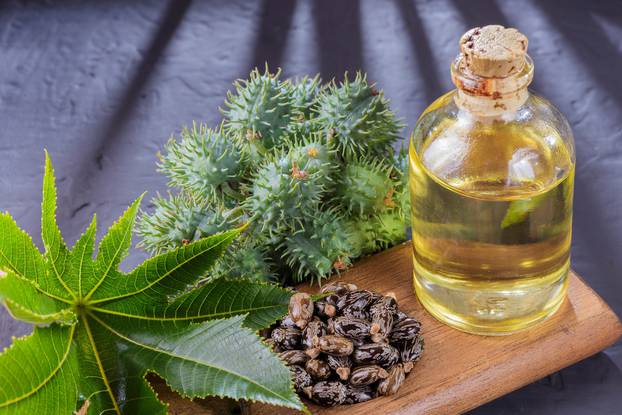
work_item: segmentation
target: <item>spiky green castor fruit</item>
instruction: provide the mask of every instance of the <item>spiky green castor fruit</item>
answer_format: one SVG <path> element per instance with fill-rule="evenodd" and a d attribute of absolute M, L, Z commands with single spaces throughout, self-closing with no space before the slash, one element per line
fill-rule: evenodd
<path fill-rule="evenodd" d="M 225 104 L 226 108 L 222 112 L 225 118 L 225 125 L 227 129 L 247 153 L 257 162 L 266 151 L 281 144 L 288 126 L 292 119 L 293 102 L 290 82 L 279 80 L 280 70 L 272 75 L 267 68 L 263 74 L 257 69 L 252 71 L 248 80 L 240 80 L 235 83 L 235 92 L 228 92 Z"/>
<path fill-rule="evenodd" d="M 226 254 L 219 259 L 210 273 L 216 278 L 243 278 L 262 281 L 273 281 L 277 278 L 274 270 L 274 266 L 268 258 L 265 252 L 259 247 L 254 245 L 248 237 L 244 241 L 235 243 L 230 246 Z"/>
<path fill-rule="evenodd" d="M 237 183 L 241 178 L 245 163 L 244 158 L 236 143 L 226 137 L 222 127 L 217 130 L 213 130 L 202 124 L 198 126 L 195 123 L 191 129 L 186 128 L 182 129 L 180 140 L 170 139 L 165 148 L 165 152 L 161 157 L 158 169 L 169 177 L 169 184 L 197 194 L 216 199 L 225 199 L 230 197 L 238 200 L 242 196 L 236 191 Z"/>
<path fill-rule="evenodd" d="M 322 142 L 321 135 L 317 134 L 311 134 L 302 139 L 295 139 L 288 145 L 287 150 L 282 151 L 276 156 L 278 160 L 279 165 L 286 174 L 297 170 L 299 175 L 316 175 L 318 182 L 328 188 L 332 183 L 336 172 L 341 166 L 335 156 L 335 150 L 333 150 L 326 144 Z"/>
<path fill-rule="evenodd" d="M 408 154 L 404 149 L 401 149 L 398 154 L 396 160 L 396 170 L 399 174 L 399 185 L 396 187 L 395 198 L 399 212 L 406 226 L 407 227 L 411 226 L 411 204 L 409 184 L 409 177 Z"/>
<path fill-rule="evenodd" d="M 140 246 L 153 253 L 158 253 L 172 249 L 207 236 L 229 229 L 233 225 L 226 220 L 222 211 L 211 206 L 206 202 L 197 200 L 185 193 L 170 196 L 166 198 L 159 196 L 153 199 L 152 203 L 155 208 L 152 214 L 148 215 L 143 212 L 136 231 L 141 238 Z"/>
<path fill-rule="evenodd" d="M 291 93 L 293 111 L 296 119 L 303 119 L 308 120 L 312 112 L 312 109 L 321 90 L 319 73 L 315 77 L 311 78 L 306 76 L 293 82 L 290 89 Z"/>
<path fill-rule="evenodd" d="M 292 229 L 311 215 L 318 209 L 318 204 L 324 191 L 321 176 L 317 173 L 308 173 L 293 167 L 289 170 L 283 168 L 280 160 L 266 162 L 256 173 L 249 190 L 250 196 L 242 203 L 245 209 L 262 233 L 266 233 L 272 237 Z"/>
<path fill-rule="evenodd" d="M 342 171 L 339 183 L 336 190 L 336 194 L 342 205 L 346 208 L 348 212 L 356 214 L 369 214 L 391 208 L 395 205 L 392 199 L 394 191 L 394 184 L 390 177 L 391 172 L 391 168 L 380 161 L 363 158 L 358 158 L 346 163 Z"/>
<path fill-rule="evenodd" d="M 310 118 L 295 117 L 287 128 L 287 137 L 289 142 L 295 141 L 295 138 L 313 136 L 319 136 L 322 142 L 327 142 L 323 125 L 313 118 L 313 113 Z"/>
<path fill-rule="evenodd" d="M 300 231 L 287 236 L 282 247 L 284 260 L 293 271 L 293 277 L 295 281 L 301 281 L 309 279 L 319 282 L 330 275 L 335 271 L 339 272 L 350 266 L 352 254 L 354 250 L 348 238 L 347 230 L 343 221 L 334 210 L 320 211 L 316 217 L 308 219 Z"/>
<path fill-rule="evenodd" d="M 404 242 L 406 238 L 406 230 L 407 224 L 397 208 L 390 211 L 383 212 L 371 218 L 370 223 L 374 230 L 376 246 L 380 249 L 385 249 Z"/>
<path fill-rule="evenodd" d="M 360 215 L 353 215 L 344 222 L 345 233 L 352 248 L 352 257 L 358 257 L 376 252 L 378 248 L 376 232 L 370 216 L 368 215 L 358 216 Z"/>
<path fill-rule="evenodd" d="M 392 154 L 392 144 L 399 138 L 398 134 L 402 126 L 393 113 L 389 110 L 389 104 L 382 91 L 376 89 L 374 85 L 367 82 L 366 76 L 358 72 L 353 81 L 349 80 L 347 74 L 344 81 L 338 86 L 334 83 L 322 92 L 318 98 L 316 107 L 317 121 L 323 125 L 329 140 L 334 141 L 336 147 L 343 155 L 383 156 Z"/>

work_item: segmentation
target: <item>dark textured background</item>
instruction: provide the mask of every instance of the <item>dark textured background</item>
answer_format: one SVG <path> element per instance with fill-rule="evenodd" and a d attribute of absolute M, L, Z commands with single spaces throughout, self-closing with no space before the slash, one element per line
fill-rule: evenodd
<path fill-rule="evenodd" d="M 266 61 L 274 68 L 281 66 L 286 77 L 320 72 L 325 79 L 342 77 L 344 71 L 361 68 L 387 92 L 395 110 L 411 129 L 419 113 L 436 97 L 451 87 L 448 65 L 457 52 L 457 40 L 469 26 L 496 23 L 517 27 L 530 38 L 529 51 L 537 66 L 533 88 L 556 104 L 568 117 L 574 129 L 577 150 L 573 266 L 622 316 L 622 88 L 619 78 L 622 73 L 622 3 L 614 1 L 469 1 L 461 0 L 415 1 L 176 1 L 128 2 L 122 0 L 94 2 L 0 2 L 0 211 L 9 210 L 27 231 L 38 236 L 44 147 L 50 150 L 59 178 L 60 225 L 68 241 L 74 241 L 96 211 L 102 232 L 141 191 L 165 191 L 165 179 L 155 172 L 155 154 L 170 135 L 197 119 L 214 125 L 220 120 L 218 109 L 233 79 L 246 76 L 251 68 Z M 617 414 L 622 413 L 622 342 L 583 362 L 478 409 L 473 414 Z M 26 333 L 29 327 L 12 322 L 2 309 L 0 313 L 0 347 L 10 344 L 10 336 Z M 130 267 L 146 256 L 136 250 L 125 264 Z"/>

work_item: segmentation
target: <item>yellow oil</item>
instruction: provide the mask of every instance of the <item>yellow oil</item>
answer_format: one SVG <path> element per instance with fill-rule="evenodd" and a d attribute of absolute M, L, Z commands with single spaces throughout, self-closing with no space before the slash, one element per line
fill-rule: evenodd
<path fill-rule="evenodd" d="M 491 122 L 477 122 L 470 119 L 448 119 L 438 123 L 439 128 L 418 143 L 411 142 L 409 187 L 411 192 L 414 272 L 414 286 L 420 301 L 437 319 L 464 331 L 487 335 L 506 334 L 526 328 L 544 319 L 557 310 L 565 296 L 569 266 L 574 162 L 562 138 L 554 131 L 543 133 L 515 123 Z"/>

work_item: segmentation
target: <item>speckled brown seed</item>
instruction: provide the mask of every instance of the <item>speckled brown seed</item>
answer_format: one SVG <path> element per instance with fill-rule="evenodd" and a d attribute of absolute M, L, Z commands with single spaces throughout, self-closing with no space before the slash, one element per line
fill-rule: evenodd
<path fill-rule="evenodd" d="M 346 385 L 346 393 L 345 397 L 344 404 L 352 404 L 364 402 L 375 398 L 377 394 L 374 387 L 370 386 L 359 387 L 355 387 L 351 385 Z"/>
<path fill-rule="evenodd" d="M 291 350 L 299 348 L 301 339 L 301 331 L 297 329 L 293 328 L 284 328 L 278 327 L 273 330 L 271 334 L 271 338 L 274 341 L 275 345 L 284 350 Z"/>
<path fill-rule="evenodd" d="M 349 379 L 352 363 L 348 356 L 340 356 L 326 355 L 326 361 L 331 369 L 340 377 L 340 379 L 345 381 Z"/>
<path fill-rule="evenodd" d="M 383 395 L 392 395 L 396 393 L 403 383 L 405 379 L 405 373 L 402 364 L 397 364 L 389 369 L 389 373 L 388 377 L 384 379 L 379 382 L 377 390 L 378 394 Z"/>
<path fill-rule="evenodd" d="M 326 335 L 321 337 L 316 337 L 313 341 L 313 345 L 319 348 L 321 352 L 331 355 L 342 356 L 346 356 L 352 354 L 354 346 L 351 340 L 347 338 L 342 336 L 332 335 Z"/>
<path fill-rule="evenodd" d="M 323 336 L 327 334 L 327 328 L 326 324 L 316 317 L 312 317 L 314 318 L 309 322 L 305 328 L 302 333 L 302 339 L 301 341 L 304 348 L 307 349 L 313 347 L 313 341 L 314 337 L 319 337 Z"/>
<path fill-rule="evenodd" d="M 366 386 L 374 383 L 379 380 L 384 379 L 388 377 L 388 372 L 383 368 L 379 366 L 375 365 L 366 365 L 357 367 L 351 371 L 349 383 L 354 386 Z"/>
<path fill-rule="evenodd" d="M 391 342 L 402 342 L 411 339 L 415 338 L 420 332 L 421 326 L 420 322 L 414 318 L 408 317 L 394 324 L 389 336 Z"/>
<path fill-rule="evenodd" d="M 306 293 L 300 293 L 300 292 L 293 295 L 290 299 L 288 311 L 289 311 L 289 315 L 297 326 L 301 329 L 305 327 L 311 318 L 312 318 L 314 309 L 313 302 L 310 295 Z"/>
<path fill-rule="evenodd" d="M 305 369 L 312 377 L 313 379 L 318 380 L 325 380 L 329 378 L 331 374 L 331 370 L 326 361 L 315 359 L 311 359 L 306 362 Z"/>
<path fill-rule="evenodd" d="M 345 385 L 339 382 L 329 382 L 323 381 L 315 384 L 310 391 L 311 399 L 315 401 L 316 403 L 327 406 L 332 406 L 341 404 L 345 402 L 347 391 Z"/>
<path fill-rule="evenodd" d="M 368 344 L 365 344 L 356 348 L 355 349 L 351 357 L 354 362 L 361 364 L 376 364 L 385 367 L 390 367 L 399 361 L 400 355 L 398 349 L 386 343 L 372 343 Z"/>
<path fill-rule="evenodd" d="M 285 362 L 289 365 L 304 365 L 310 358 L 304 351 L 300 350 L 287 350 L 279 353 L 279 357 Z"/>
<path fill-rule="evenodd" d="M 370 324 L 368 321 L 361 319 L 345 317 L 337 317 L 329 321 L 328 331 L 341 336 L 347 337 L 351 339 L 363 339 L 369 336 L 370 332 Z"/>
<path fill-rule="evenodd" d="M 289 367 L 292 374 L 292 378 L 295 388 L 297 392 L 302 393 L 306 387 L 312 386 L 313 381 L 310 375 L 306 371 L 303 367 L 297 365 L 293 365 Z"/>

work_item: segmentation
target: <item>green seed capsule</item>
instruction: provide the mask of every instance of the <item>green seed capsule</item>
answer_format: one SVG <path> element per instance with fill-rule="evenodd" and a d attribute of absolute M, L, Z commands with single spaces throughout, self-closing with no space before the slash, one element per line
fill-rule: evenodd
<path fill-rule="evenodd" d="M 405 379 L 405 373 L 402 364 L 397 364 L 389 369 L 388 373 L 388 377 L 380 381 L 377 390 L 380 395 L 394 395 L 402 385 Z"/>
<path fill-rule="evenodd" d="M 296 325 L 300 328 L 304 328 L 312 317 L 314 309 L 313 302 L 310 295 L 306 293 L 296 293 L 290 298 L 289 307 L 289 315 Z"/>
<path fill-rule="evenodd" d="M 289 350 L 298 349 L 300 346 L 301 338 L 302 334 L 300 330 L 292 328 L 285 328 L 277 327 L 272 331 L 271 336 L 276 346 L 277 346 L 284 350 Z"/>
<path fill-rule="evenodd" d="M 374 365 L 366 365 L 357 367 L 351 371 L 349 382 L 353 386 L 365 386 L 370 385 L 380 380 L 388 377 L 388 372 L 380 366 Z"/>
<path fill-rule="evenodd" d="M 320 337 L 316 337 L 314 340 L 314 346 L 319 347 L 320 351 L 327 354 L 331 355 L 342 356 L 346 356 L 352 354 L 354 347 L 352 341 L 347 338 L 341 336 L 333 335 L 327 335 Z"/>
<path fill-rule="evenodd" d="M 394 324 L 389 336 L 391 342 L 402 342 L 411 339 L 415 338 L 419 334 L 421 327 L 421 323 L 416 319 L 411 317 L 407 317 Z"/>
<path fill-rule="evenodd" d="M 376 364 L 385 367 L 389 367 L 397 363 L 400 358 L 400 352 L 394 347 L 385 343 L 371 343 L 369 344 L 365 344 L 356 348 L 355 349 L 351 357 L 354 362 L 361 364 Z"/>
<path fill-rule="evenodd" d="M 371 324 L 367 320 L 345 317 L 337 317 L 330 320 L 329 323 L 328 331 L 341 336 L 347 337 L 351 339 L 363 339 L 369 336 Z"/>
<path fill-rule="evenodd" d="M 311 359 L 306 362 L 305 366 L 305 370 L 310 374 L 313 379 L 318 380 L 325 380 L 329 378 L 331 374 L 331 370 L 329 366 L 325 361 L 317 359 Z"/>
<path fill-rule="evenodd" d="M 287 350 L 279 353 L 279 357 L 285 362 L 289 365 L 303 365 L 309 360 L 309 356 L 305 352 L 301 350 Z"/>
<path fill-rule="evenodd" d="M 339 382 L 329 382 L 323 381 L 315 384 L 310 392 L 312 400 L 321 405 L 330 406 L 338 405 L 344 403 L 347 391 L 345 385 Z"/>

